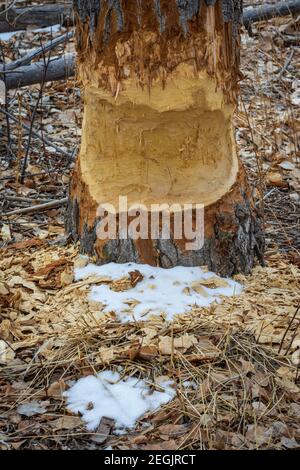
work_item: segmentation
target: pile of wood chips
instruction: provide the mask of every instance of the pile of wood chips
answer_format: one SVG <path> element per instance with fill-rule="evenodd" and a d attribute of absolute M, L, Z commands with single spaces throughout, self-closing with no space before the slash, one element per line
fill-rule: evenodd
<path fill-rule="evenodd" d="M 298 371 L 300 356 L 299 284 L 300 270 L 296 265 L 290 264 L 280 255 L 272 253 L 267 256 L 267 268 L 257 267 L 249 277 L 239 276 L 235 278 L 246 287 L 242 295 L 224 299 L 222 304 L 213 304 L 208 308 L 197 308 L 169 323 L 162 317 L 153 317 L 148 322 L 119 323 L 114 313 L 103 315 L 99 314 L 101 306 L 89 300 L 90 285 L 106 282 L 115 290 L 131 289 L 131 279 L 121 279 L 112 283 L 108 278 L 93 277 L 78 282 L 74 281 L 74 266 L 82 261 L 76 246 L 58 247 L 36 238 L 10 246 L 2 251 L 0 266 L 0 449 L 36 448 L 41 449 L 90 449 L 111 447 L 117 449 L 211 449 L 299 448 L 300 393 Z M 158 377 L 167 376 L 176 383 L 177 397 L 162 409 L 141 419 L 135 431 L 121 436 L 113 434 L 113 422 L 104 418 L 95 434 L 87 432 L 81 419 L 68 413 L 63 394 L 72 381 L 105 369 L 114 369 L 122 365 L 122 374 L 140 377 L 153 384 Z"/>

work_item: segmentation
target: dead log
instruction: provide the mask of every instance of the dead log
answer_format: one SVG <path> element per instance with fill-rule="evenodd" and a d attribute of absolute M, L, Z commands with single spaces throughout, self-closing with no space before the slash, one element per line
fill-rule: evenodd
<path fill-rule="evenodd" d="M 253 23 L 264 21 L 271 19 L 275 17 L 287 16 L 291 14 L 296 14 L 300 13 L 300 0 L 285 0 L 279 2 L 275 4 L 269 4 L 262 5 L 258 7 L 245 9 L 243 17 L 243 24 L 247 29 Z"/>
<path fill-rule="evenodd" d="M 62 80 L 74 76 L 75 72 L 75 58 L 74 54 L 65 54 L 64 56 L 52 59 L 47 66 L 43 60 L 26 66 L 20 67 L 14 70 L 5 72 L 6 80 L 6 86 L 8 90 L 43 82 L 46 67 L 45 82 Z M 0 79 L 3 79 L 4 72 L 0 73 Z"/>
<path fill-rule="evenodd" d="M 42 28 L 57 24 L 66 25 L 73 25 L 73 16 L 72 5 L 69 3 L 59 3 L 55 4 L 37 5 L 19 8 L 10 8 L 8 11 L 0 12 L 0 33 L 12 32 L 19 30 L 25 30 L 28 28 Z"/>

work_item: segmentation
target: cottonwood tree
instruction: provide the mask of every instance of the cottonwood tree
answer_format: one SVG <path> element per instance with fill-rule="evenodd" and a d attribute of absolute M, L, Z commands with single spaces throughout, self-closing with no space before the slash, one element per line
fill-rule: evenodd
<path fill-rule="evenodd" d="M 244 169 L 236 150 L 232 118 L 237 104 L 240 54 L 239 30 L 242 14 L 242 0 L 74 0 L 78 55 L 77 68 L 84 92 L 84 112 L 81 147 L 72 179 L 69 204 L 66 217 L 68 230 L 74 239 L 79 241 L 84 252 L 95 257 L 99 263 L 133 261 L 166 267 L 207 265 L 211 269 L 226 276 L 239 272 L 249 273 L 257 257 L 262 262 L 264 246 L 262 223 L 254 207 Z M 176 239 L 173 232 L 167 240 L 160 234 L 154 239 L 123 239 L 118 230 L 121 216 L 117 213 L 117 238 L 104 240 L 96 234 L 103 215 L 99 213 L 99 205 L 109 203 L 118 210 L 120 195 L 128 197 L 128 206 L 141 203 L 150 208 L 152 204 L 178 204 L 184 216 L 184 204 L 203 204 L 205 208 L 204 221 L 204 246 L 200 249 L 186 250 L 187 236 Z M 151 230 L 151 220 L 149 215 L 149 234 Z"/>

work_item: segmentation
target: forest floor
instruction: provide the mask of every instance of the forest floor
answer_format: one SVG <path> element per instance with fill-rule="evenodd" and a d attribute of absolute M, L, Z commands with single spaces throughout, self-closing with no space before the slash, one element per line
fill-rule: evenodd
<path fill-rule="evenodd" d="M 8 126 L 5 116 L 0 114 L 0 208 L 1 212 L 0 231 L 0 449 L 257 449 L 295 449 L 300 447 L 299 419 L 300 305 L 300 222 L 299 109 L 300 99 L 299 44 L 299 19 L 277 19 L 260 23 L 242 35 L 242 65 L 241 98 L 236 118 L 238 148 L 248 171 L 256 203 L 265 219 L 267 246 L 265 267 L 256 266 L 251 276 L 235 276 L 244 287 L 241 295 L 223 298 L 222 303 L 192 310 L 169 322 L 163 315 L 141 322 L 121 323 L 112 312 L 98 317 L 99 306 L 89 299 L 91 285 L 104 283 L 118 293 L 132 288 L 129 277 L 113 280 L 90 277 L 82 281 L 74 279 L 74 268 L 84 262 L 77 246 L 70 244 L 64 233 L 64 206 L 26 214 L 6 215 L 11 211 L 41 203 L 65 198 L 80 139 L 82 103 L 79 85 L 75 80 L 28 87 L 9 93 L 8 111 L 19 121 Z M 103 418 L 95 432 L 87 431 L 82 419 L 68 412 L 64 393 L 73 381 L 98 373 L 103 370 L 118 370 L 122 377 L 140 377 L 148 383 L 152 391 L 159 389 L 158 379 L 164 377 L 173 381 L 176 397 L 156 412 L 150 412 L 139 420 L 135 428 L 123 434 L 114 432 L 114 420 Z M 50 32 L 21 32 L 1 43 L 0 54 L 8 60 L 15 59 L 47 40 L 63 33 L 57 30 Z M 32 125 L 64 152 L 64 156 L 48 143 L 25 134 L 21 124 Z M 24 181 L 20 183 L 20 168 L 28 150 L 28 160 Z M 54 52 L 75 50 L 72 41 Z M 0 108 L 4 104 L 0 89 Z"/>

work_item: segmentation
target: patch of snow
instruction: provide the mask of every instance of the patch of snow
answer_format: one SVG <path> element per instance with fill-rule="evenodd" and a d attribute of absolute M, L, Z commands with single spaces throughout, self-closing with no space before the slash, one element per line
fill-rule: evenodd
<path fill-rule="evenodd" d="M 35 29 L 32 31 L 36 33 L 41 32 L 50 32 L 55 33 L 60 31 L 61 30 L 61 26 L 60 24 L 56 24 L 56 25 L 49 26 L 44 28 Z"/>
<path fill-rule="evenodd" d="M 59 24 L 57 24 L 55 25 L 43 28 L 35 29 L 31 30 L 35 33 L 41 32 L 43 33 L 50 32 L 55 33 L 60 31 L 61 29 L 61 25 Z M 0 40 L 5 41 L 9 41 L 13 36 L 17 34 L 27 32 L 24 30 L 19 30 L 17 31 L 10 32 L 4 33 L 0 33 Z"/>
<path fill-rule="evenodd" d="M 173 381 L 166 381 L 159 384 L 162 391 L 155 391 L 151 390 L 145 381 L 130 377 L 124 378 L 120 381 L 120 374 L 108 370 L 100 373 L 96 376 L 90 376 L 80 379 L 74 386 L 63 394 L 67 399 L 67 404 L 68 410 L 75 414 L 80 413 L 84 422 L 86 423 L 87 430 L 92 431 L 96 430 L 102 417 L 106 417 L 115 420 L 115 426 L 118 433 L 125 429 L 130 429 L 134 428 L 137 420 L 142 417 L 145 413 L 156 410 L 174 398 L 176 393 L 172 387 Z"/>
<path fill-rule="evenodd" d="M 22 32 L 24 31 L 12 31 L 14 32 L 0 33 L 0 40 L 5 41 L 9 41 L 14 35 L 18 33 Z"/>
<path fill-rule="evenodd" d="M 126 322 L 134 320 L 147 320 L 149 316 L 165 314 L 167 320 L 171 320 L 176 314 L 184 314 L 196 306 L 205 308 L 215 301 L 221 303 L 221 296 L 231 296 L 241 294 L 242 286 L 233 280 L 218 278 L 213 272 L 206 272 L 199 267 L 175 267 L 171 269 L 166 269 L 133 263 L 121 264 L 110 263 L 102 266 L 90 264 L 83 268 L 75 269 L 75 277 L 77 281 L 93 276 L 106 277 L 116 280 L 129 276 L 130 272 L 137 270 L 145 277 L 133 288 L 123 292 L 117 292 L 111 289 L 109 285 L 103 284 L 99 286 L 93 286 L 90 295 L 90 300 L 103 304 L 102 313 L 115 312 L 121 322 Z M 224 286 L 214 288 L 201 286 L 201 282 L 206 282 L 211 278 L 219 280 Z"/>

